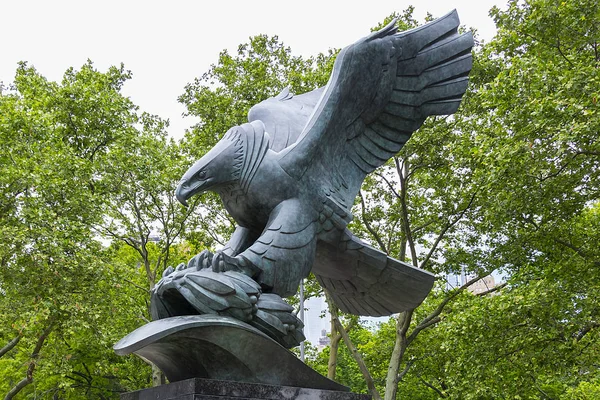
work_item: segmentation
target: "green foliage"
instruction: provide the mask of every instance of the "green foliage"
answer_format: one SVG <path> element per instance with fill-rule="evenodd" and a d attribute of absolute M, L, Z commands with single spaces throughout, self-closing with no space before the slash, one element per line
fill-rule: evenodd
<path fill-rule="evenodd" d="M 23 63 L 18 68 L 13 85 L 0 95 L 0 158 L 2 162 L 0 206 L 2 222 L 0 230 L 4 238 L 0 246 L 0 319 L 4 322 L 0 328 L 0 342 L 2 346 L 18 337 L 21 341 L 0 359 L 0 392 L 6 393 L 24 378 L 28 384 L 20 394 L 36 392 L 40 397 L 83 397 L 89 395 L 106 396 L 140 387 L 148 377 L 138 373 L 140 361 L 115 356 L 111 349 L 113 343 L 136 326 L 139 298 L 121 279 L 128 271 L 112 260 L 99 241 L 94 227 L 102 223 L 104 207 L 113 183 L 106 170 L 112 154 L 120 151 L 137 132 L 134 125 L 138 120 L 136 107 L 119 92 L 130 73 L 114 66 L 104 73 L 98 72 L 89 61 L 78 71 L 69 68 L 60 84 L 48 81 L 33 68 Z"/>
<path fill-rule="evenodd" d="M 166 137 L 166 123 L 158 117 L 142 114 L 139 124 L 140 128 L 136 135 L 129 137 L 125 146 L 110 152 L 104 172 L 111 183 L 110 197 L 105 209 L 104 220 L 97 229 L 110 239 L 122 241 L 138 253 L 139 260 L 146 274 L 146 286 L 151 289 L 162 272 L 170 263 L 185 261 L 172 259 L 171 251 L 173 246 L 185 233 L 187 228 L 196 227 L 198 217 L 196 211 L 197 198 L 187 209 L 176 201 L 174 194 L 180 176 L 182 176 L 189 161 L 183 154 L 179 145 Z"/>

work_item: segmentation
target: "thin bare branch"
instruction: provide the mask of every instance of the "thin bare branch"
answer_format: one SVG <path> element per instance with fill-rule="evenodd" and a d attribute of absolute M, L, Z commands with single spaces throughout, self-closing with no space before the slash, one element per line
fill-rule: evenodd
<path fill-rule="evenodd" d="M 580 248 L 564 240 L 558 238 L 554 238 L 554 241 L 572 250 L 584 259 L 588 260 L 592 257 Z M 600 266 L 600 261 L 598 261 L 592 260 L 592 261 L 596 266 Z"/>
<path fill-rule="evenodd" d="M 361 217 L 364 224 L 367 229 L 375 239 L 383 252 L 387 254 L 387 249 L 381 238 L 377 232 L 373 229 L 368 220 L 366 216 L 366 208 L 364 198 L 362 191 L 359 191 L 359 195 L 361 202 Z"/>
<path fill-rule="evenodd" d="M 445 394 L 439 389 L 430 383 L 426 381 L 420 376 L 419 375 L 419 379 L 424 385 L 433 390 L 441 397 L 443 398 L 447 398 L 448 396 Z"/>
<path fill-rule="evenodd" d="M 398 374 L 397 379 L 398 384 L 408 372 L 410 368 L 414 363 L 414 360 L 409 360 L 411 361 L 408 361 L 404 369 Z"/>
<path fill-rule="evenodd" d="M 590 322 L 590 323 L 580 330 L 576 337 L 576 341 L 578 342 L 587 334 L 594 329 L 600 327 L 600 323 L 598 322 Z"/>
<path fill-rule="evenodd" d="M 495 292 L 498 291 L 507 286 L 507 284 L 505 281 L 504 283 L 497 285 L 483 292 L 477 293 L 476 296 L 485 296 L 487 295 Z"/>
<path fill-rule="evenodd" d="M 432 220 L 416 227 L 412 228 L 413 233 L 415 233 L 426 228 L 436 222 L 434 221 L 436 220 Z"/>
<path fill-rule="evenodd" d="M 145 288 L 124 277 L 121 277 L 124 281 L 141 290 L 145 292 L 146 293 L 148 293 L 149 289 L 147 288 Z"/>
<path fill-rule="evenodd" d="M 557 37 L 557 42 L 556 46 L 555 46 L 562 58 L 566 60 L 571 67 L 574 67 L 574 65 L 572 61 L 566 56 L 562 50 L 560 41 L 560 37 Z"/>
<path fill-rule="evenodd" d="M 112 231 L 112 230 L 107 227 L 99 227 L 105 232 L 103 233 L 107 234 L 114 239 L 120 240 L 124 242 L 129 246 L 131 247 L 139 253 L 141 254 L 141 250 L 138 246 L 137 244 L 132 238 L 124 236 Z"/>
<path fill-rule="evenodd" d="M 472 205 L 477 195 L 477 190 L 472 195 L 467 206 L 465 206 L 453 220 L 448 222 L 437 237 L 425 258 L 421 263 L 420 268 L 424 269 L 426 265 L 429 261 L 439 245 L 439 244 L 447 232 L 461 220 L 466 212 Z"/>
<path fill-rule="evenodd" d="M 543 44 L 549 47 L 557 49 L 561 57 L 566 60 L 571 67 L 573 67 L 573 64 L 571 60 L 567 58 L 565 54 L 562 51 L 560 46 L 560 42 L 558 39 L 556 45 L 547 42 L 540 39 L 529 33 L 520 30 L 516 30 L 516 32 L 520 34 L 528 37 L 533 40 Z"/>
<path fill-rule="evenodd" d="M 368 390 L 375 400 L 382 400 L 380 395 L 375 386 L 374 381 L 360 354 L 352 342 L 347 332 L 341 323 L 335 307 L 329 296 L 327 294 L 326 299 L 329 304 L 330 313 L 337 330 L 341 335 L 346 345 L 357 363 L 362 374 L 367 384 Z"/>
<path fill-rule="evenodd" d="M 418 335 L 421 331 L 427 328 L 436 324 L 440 321 L 438 317 L 443 311 L 447 304 L 469 287 L 475 283 L 489 274 L 480 275 L 468 281 L 464 284 L 458 288 L 450 292 L 435 309 L 418 324 L 407 338 L 407 344 L 410 344 Z"/>
<path fill-rule="evenodd" d="M 379 173 L 375 173 L 375 175 L 379 176 L 380 178 L 384 180 L 384 181 L 388 186 L 396 198 L 400 198 L 400 196 L 392 184 L 383 174 Z"/>

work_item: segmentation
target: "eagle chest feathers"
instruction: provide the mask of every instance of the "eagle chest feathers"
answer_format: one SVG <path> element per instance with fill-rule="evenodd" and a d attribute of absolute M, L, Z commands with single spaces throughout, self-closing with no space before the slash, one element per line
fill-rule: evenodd
<path fill-rule="evenodd" d="M 294 189 L 296 185 L 284 183 L 286 175 L 272 156 L 274 152 L 269 152 L 269 136 L 265 131 L 264 125 L 259 121 L 232 128 L 221 140 L 232 142 L 231 150 L 224 152 L 223 156 L 229 159 L 233 166 L 230 181 L 215 188 L 215 192 L 219 194 L 227 210 L 234 219 L 243 226 L 255 230 L 262 230 L 268 222 L 269 216 L 275 207 L 283 201 L 296 194 Z"/>

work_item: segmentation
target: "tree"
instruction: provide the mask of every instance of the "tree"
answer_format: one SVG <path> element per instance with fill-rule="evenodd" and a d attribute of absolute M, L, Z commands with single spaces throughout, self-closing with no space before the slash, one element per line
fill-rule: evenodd
<path fill-rule="evenodd" d="M 478 388 L 480 396 L 489 397 L 496 387 L 502 386 L 505 393 L 556 398 L 586 382 L 597 384 L 597 376 L 588 372 L 595 369 L 589 357 L 595 357 L 598 348 L 596 286 L 597 254 L 588 247 L 597 240 L 598 167 L 600 162 L 597 137 L 598 123 L 596 100 L 599 83 L 597 41 L 598 4 L 583 1 L 560 3 L 545 1 L 529 1 L 524 3 L 510 2 L 506 11 L 492 10 L 500 33 L 482 52 L 482 65 L 488 71 L 496 71 L 494 79 L 477 88 L 478 107 L 474 108 L 468 131 L 475 133 L 479 157 L 485 159 L 493 183 L 515 189 L 491 192 L 492 186 L 485 187 L 485 195 L 492 200 L 477 227 L 497 258 L 504 262 L 503 269 L 508 276 L 507 285 L 499 295 L 484 299 L 474 297 L 467 302 L 474 312 L 448 318 L 448 323 L 459 329 L 467 324 L 472 327 L 486 323 L 474 331 L 480 337 L 477 343 L 469 331 L 462 345 L 458 347 L 456 338 L 448 339 L 450 349 L 466 350 L 471 368 L 480 375 L 472 378 L 483 384 Z M 450 386 L 448 396 L 467 398 L 464 383 L 455 382 L 454 395 Z M 456 334 L 454 330 L 445 325 L 445 332 Z"/>
<path fill-rule="evenodd" d="M 103 220 L 103 207 L 111 187 L 104 170 L 108 155 L 136 134 L 137 108 L 119 92 L 130 75 L 123 67 L 113 67 L 104 73 L 97 71 L 89 61 L 80 70 L 68 69 L 61 83 L 50 82 L 25 63 L 19 65 L 13 85 L 3 89 L 0 98 L 0 156 L 2 168 L 0 175 L 1 232 L 5 237 L 0 245 L 0 314 L 5 322 L 0 328 L 1 351 L 0 366 L 0 391 L 9 399 L 20 393 L 28 392 L 33 382 L 36 391 L 48 397 L 65 393 L 93 393 L 101 397 L 136 388 L 143 384 L 136 372 L 139 362 L 115 357 L 111 349 L 113 343 L 133 328 L 131 291 L 125 286 L 119 291 L 120 277 L 126 272 L 111 263 L 93 228 Z M 121 304 L 123 308 L 117 313 L 115 304 Z"/>
<path fill-rule="evenodd" d="M 183 207 L 175 201 L 175 191 L 179 177 L 183 175 L 186 160 L 179 145 L 167 137 L 165 128 L 167 123 L 156 117 L 143 114 L 140 122 L 141 128 L 137 135 L 130 137 L 127 145 L 108 154 L 105 172 L 111 183 L 110 198 L 107 204 L 103 222 L 97 229 L 109 239 L 120 241 L 134 250 L 137 256 L 131 260 L 130 268 L 137 264 L 142 270 L 145 279 L 143 283 L 132 281 L 126 277 L 123 278 L 140 290 L 147 302 L 146 310 L 140 315 L 145 322 L 150 322 L 149 295 L 165 269 L 171 264 L 176 265 L 191 257 L 192 253 L 173 254 L 174 246 L 184 236 L 186 228 L 195 227 L 202 218 L 195 211 L 199 198 L 195 198 L 187 209 Z M 153 365 L 153 385 L 165 384 L 165 378 L 159 369 Z"/>

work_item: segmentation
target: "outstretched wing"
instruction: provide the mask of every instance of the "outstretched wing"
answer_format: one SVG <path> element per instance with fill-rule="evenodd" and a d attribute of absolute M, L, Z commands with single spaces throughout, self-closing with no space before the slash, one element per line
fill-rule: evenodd
<path fill-rule="evenodd" d="M 421 126 L 427 116 L 455 113 L 467 86 L 467 77 L 472 65 L 471 49 L 473 45 L 472 33 L 458 34 L 459 19 L 455 10 L 445 16 L 419 28 L 398 33 L 393 23 L 342 50 L 337 57 L 331 77 L 309 121 L 296 142 L 279 153 L 279 163 L 289 175 L 321 190 L 323 194 L 344 210 L 349 211 L 365 176 L 397 153 L 415 130 Z"/>
<path fill-rule="evenodd" d="M 289 88 L 285 88 L 282 92 L 257 104 L 250 109 L 248 116 L 249 123 L 258 120 L 263 122 L 270 139 L 269 147 L 274 151 L 278 152 L 296 142 L 308 120 L 323 91 L 324 88 L 319 88 L 312 91 L 299 95 L 295 95 L 290 92 Z"/>
<path fill-rule="evenodd" d="M 337 246 L 326 242 L 319 242 L 313 272 L 321 286 L 327 290 L 334 301 L 342 311 L 358 315 L 369 316 L 383 316 L 415 308 L 423 301 L 432 288 L 435 278 L 433 274 L 392 258 L 380 251 L 364 243 L 354 235 L 346 228 Z"/>

